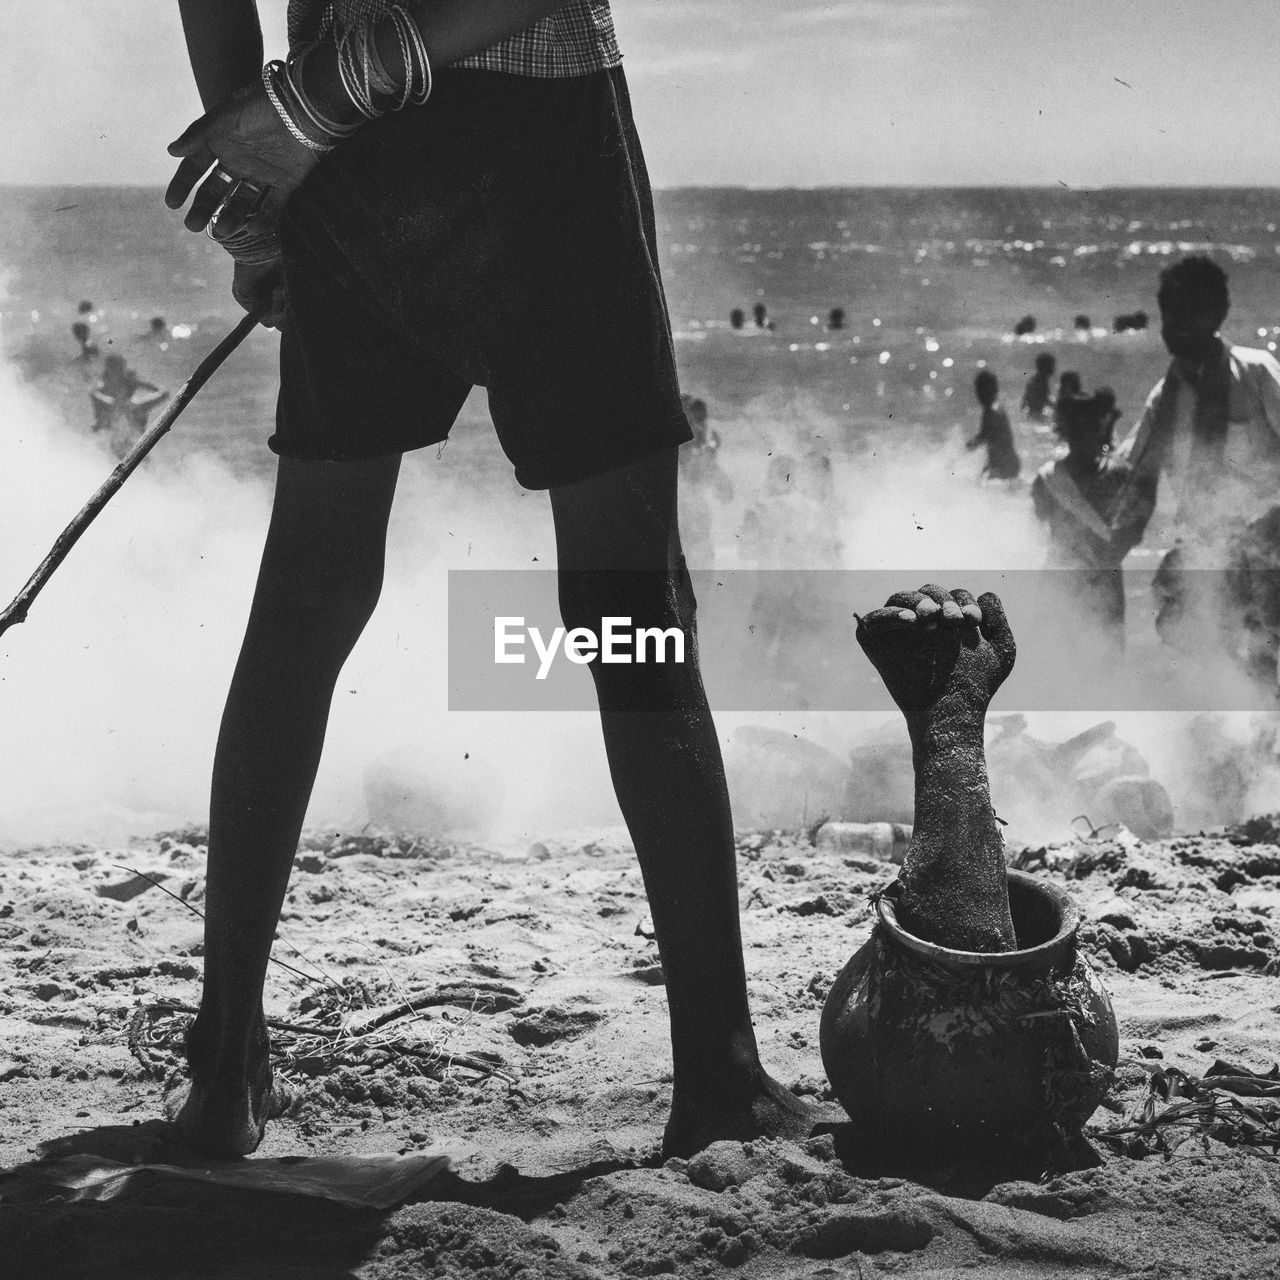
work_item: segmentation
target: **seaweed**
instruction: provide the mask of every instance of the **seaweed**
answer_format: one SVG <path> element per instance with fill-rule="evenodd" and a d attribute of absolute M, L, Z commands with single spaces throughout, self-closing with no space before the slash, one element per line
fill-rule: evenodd
<path fill-rule="evenodd" d="M 458 1052 L 448 1046 L 448 1037 L 429 1034 L 418 1013 L 430 1005 L 463 1003 L 467 993 L 456 987 L 442 988 L 437 995 L 380 1007 L 369 1007 L 365 984 L 350 983 L 336 991 L 326 990 L 320 999 L 313 998 L 313 1016 L 301 1021 L 266 1018 L 270 1032 L 273 1069 L 297 1083 L 348 1066 L 378 1062 L 406 1073 L 442 1080 L 455 1069 L 463 1069 L 485 1079 L 495 1077 L 513 1086 L 517 1079 L 494 1054 Z M 186 1032 L 198 1010 L 175 1000 L 162 999 L 136 1007 L 128 1024 L 128 1047 L 147 1075 L 168 1082 L 182 1073 Z M 474 1011 L 496 1002 L 483 989 L 471 992 L 470 1008 Z"/>
<path fill-rule="evenodd" d="M 1192 1076 L 1173 1066 L 1153 1069 L 1143 1103 L 1126 1123 L 1105 1129 L 1098 1136 L 1122 1154 L 1139 1159 L 1156 1153 L 1168 1160 L 1187 1139 L 1197 1138 L 1204 1151 L 1210 1150 L 1210 1139 L 1246 1150 L 1268 1161 L 1280 1161 L 1280 1081 L 1275 1075 L 1259 1076 L 1236 1067 L 1229 1072 L 1217 1069 L 1227 1064 L 1219 1064 L 1203 1077 Z M 1245 1102 L 1240 1095 L 1254 1100 Z"/>

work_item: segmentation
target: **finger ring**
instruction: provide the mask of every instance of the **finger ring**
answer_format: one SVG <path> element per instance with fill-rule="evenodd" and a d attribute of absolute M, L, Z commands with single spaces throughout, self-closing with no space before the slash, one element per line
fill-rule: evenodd
<path fill-rule="evenodd" d="M 265 188 L 241 178 L 225 193 L 213 216 L 233 217 L 239 222 L 246 221 L 258 213 L 266 199 L 270 188 Z"/>
<path fill-rule="evenodd" d="M 238 180 L 219 163 L 215 165 L 210 174 L 210 178 L 215 178 L 225 183 L 232 187 Z"/>
<path fill-rule="evenodd" d="M 237 189 L 237 185 L 233 185 L 222 198 L 213 211 L 205 227 L 205 233 L 211 239 L 218 240 L 217 227 L 220 218 L 232 211 L 228 208 Z"/>
<path fill-rule="evenodd" d="M 236 187 L 227 196 L 228 200 L 238 196 L 242 191 L 251 193 L 253 198 L 244 211 L 243 217 L 247 219 L 254 216 L 261 209 L 269 194 L 271 189 L 270 185 L 260 186 L 246 179 L 241 179 Z"/>
<path fill-rule="evenodd" d="M 257 215 L 265 202 L 270 191 L 270 186 L 262 187 L 248 180 L 238 178 L 225 193 L 212 214 L 206 226 L 206 234 L 212 239 L 219 240 L 217 227 L 221 219 L 230 219 L 234 221 L 231 233 Z"/>

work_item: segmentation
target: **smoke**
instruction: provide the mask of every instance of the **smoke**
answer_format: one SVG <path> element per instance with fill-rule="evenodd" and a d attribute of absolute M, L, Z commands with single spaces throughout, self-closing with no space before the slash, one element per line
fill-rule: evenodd
<path fill-rule="evenodd" d="M 1129 649 L 1122 658 L 1108 652 L 1104 637 L 1073 602 L 1062 576 L 1042 571 L 1048 550 L 1045 532 L 1035 518 L 1027 486 L 979 485 L 979 460 L 965 450 L 959 427 L 943 440 L 912 437 L 910 427 L 856 434 L 810 407 L 783 417 L 772 406 L 717 425 L 723 437 L 724 468 L 735 480 L 735 501 L 717 508 L 717 563 L 746 563 L 739 535 L 754 502 L 767 516 L 769 534 L 754 560 L 763 567 L 879 570 L 875 580 L 851 575 L 853 587 L 874 580 L 880 594 L 849 602 L 858 612 L 878 607 L 891 591 L 912 589 L 927 581 L 1002 595 L 1019 648 L 1019 661 L 992 708 L 993 717 L 1021 711 L 1026 743 L 991 755 L 996 807 L 1015 817 L 1016 837 L 1033 840 L 1066 839 L 1079 812 L 1100 823 L 1116 817 L 1102 782 L 1145 771 L 1169 791 L 1178 830 L 1196 830 L 1280 807 L 1279 718 L 1240 710 L 1209 712 L 1187 708 L 1261 706 L 1259 690 L 1220 649 L 1206 649 L 1172 668 L 1154 633 L 1146 570 L 1127 572 Z M 721 732 L 729 737 L 736 811 L 755 812 L 767 774 L 786 767 L 780 759 L 766 758 L 746 727 L 763 725 L 816 744 L 841 760 L 856 752 L 848 794 L 864 819 L 909 820 L 910 766 L 905 727 L 898 713 L 797 711 L 718 716 Z M 815 638 L 809 656 L 834 653 L 850 664 L 864 664 L 849 620 Z M 1068 767 L 1040 750 L 1109 722 L 1115 730 Z M 768 806 L 777 826 L 812 820 L 812 797 L 797 790 L 791 802 Z M 886 788 L 882 764 L 865 773 L 869 750 L 905 776 Z M 822 494 L 813 460 L 829 458 L 829 492 Z"/>
<path fill-rule="evenodd" d="M 266 481 L 241 476 L 177 438 L 165 441 L 115 497 L 37 600 L 27 622 L 0 637 L 0 846 L 60 841 L 113 842 L 205 819 L 211 759 L 222 705 L 245 623 L 271 500 Z M 555 544 L 545 495 L 521 493 L 494 445 L 463 440 L 444 459 L 412 454 L 406 459 L 391 525 L 384 599 L 340 679 L 308 823 L 351 831 L 374 825 L 475 830 L 495 839 L 527 840 L 576 827 L 619 822 L 594 713 L 465 713 L 448 711 L 447 576 L 450 568 L 550 568 Z M 796 398 L 750 406 L 738 420 L 716 422 L 733 499 L 714 499 L 708 565 L 891 571 L 897 590 L 927 581 L 1001 591 L 1001 574 L 1037 568 L 1046 550 L 1025 490 L 981 486 L 958 431 L 945 441 L 913 441 L 907 431 L 856 435 Z M 1027 732 L 1053 742 L 1110 718 L 1174 796 L 1183 829 L 1280 806 L 1274 762 L 1275 726 L 1264 716 L 1107 712 L 1105 670 L 1093 711 L 1030 714 Z M 0 364 L 0 417 L 8 441 L 0 494 L 0 596 L 14 594 L 114 461 L 82 428 L 64 421 Z M 838 760 L 888 727 L 887 741 L 906 740 L 898 714 L 795 712 L 718 714 L 722 740 L 749 724 L 785 729 L 825 748 Z M 1055 665 L 1075 651 L 1062 617 L 1023 612 L 1012 618 L 1021 652 Z M 1045 795 L 1028 795 L 1024 827 L 1037 838 L 1062 838 L 1072 815 Z M 821 642 L 842 661 L 863 664 L 849 624 Z M 743 554 L 740 534 L 753 508 L 766 514 L 754 557 Z M 993 711 L 1018 707 L 1017 670 Z M 1141 679 L 1141 653 L 1115 679 Z M 738 791 L 738 811 L 750 817 L 749 794 Z"/>
<path fill-rule="evenodd" d="M 235 654 L 233 637 L 246 616 L 255 552 L 265 526 L 268 499 L 260 485 L 234 479 L 209 457 L 195 457 L 163 476 L 159 466 L 144 466 L 108 506 L 37 599 L 27 620 L 0 640 L 0 841 L 118 838 L 137 830 L 200 816 L 218 713 L 217 687 L 226 683 Z M 106 476 L 114 460 L 19 385 L 8 365 L 0 366 L 0 420 L 5 423 L 6 461 L 0 494 L 0 581 L 6 599 L 18 589 L 48 550 L 58 533 Z"/>
<path fill-rule="evenodd" d="M 59 841 L 111 842 L 205 819 L 210 768 L 221 708 L 245 624 L 271 502 L 268 484 L 234 474 L 211 454 L 183 452 L 175 435 L 162 443 L 104 510 L 37 599 L 26 622 L 0 637 L 0 846 Z M 341 676 L 308 824 L 356 831 L 369 823 L 371 800 L 384 819 L 435 814 L 437 825 L 466 826 L 514 837 L 591 822 L 618 822 L 594 715 L 465 715 L 447 711 L 446 579 L 449 568 L 553 565 L 551 518 L 543 495 L 519 494 L 495 449 L 496 482 L 467 483 L 430 458 L 407 458 L 389 536 L 388 565 L 382 602 Z M 8 441 L 0 495 L 0 595 L 14 595 L 66 524 L 107 475 L 115 461 L 86 431 L 61 419 L 0 364 L 0 418 Z"/>

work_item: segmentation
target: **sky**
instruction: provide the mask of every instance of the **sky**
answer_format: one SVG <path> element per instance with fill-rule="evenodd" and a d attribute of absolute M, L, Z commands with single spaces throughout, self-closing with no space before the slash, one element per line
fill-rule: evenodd
<path fill-rule="evenodd" d="M 840 186 L 845 185 L 1280 185 L 1280 95 L 1275 92 L 1275 0 L 834 0 L 614 0 L 613 11 L 654 185 Z M 174 0 L 4 0 L 4 38 L 0 52 L 0 183 L 163 183 L 172 171 L 164 146 L 199 112 Z M 258 0 L 270 55 L 282 52 L 285 0 Z"/>

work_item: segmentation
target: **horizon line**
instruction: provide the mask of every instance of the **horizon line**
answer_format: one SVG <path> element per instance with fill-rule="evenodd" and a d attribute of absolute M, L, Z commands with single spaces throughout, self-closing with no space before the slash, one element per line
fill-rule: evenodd
<path fill-rule="evenodd" d="M 1243 183 L 1191 182 L 1112 184 L 1076 184 L 1010 181 L 986 183 L 877 183 L 873 182 L 845 183 L 786 184 L 772 185 L 752 183 L 687 183 L 653 184 L 653 192 L 742 192 L 765 193 L 789 192 L 890 191 L 995 191 L 1010 190 L 1089 193 L 1151 191 L 1257 191 L 1280 190 L 1280 182 Z M 0 190 L 36 190 L 54 188 L 94 190 L 138 189 L 163 191 L 168 183 L 135 181 L 114 183 L 69 181 L 17 182 L 0 180 Z"/>

